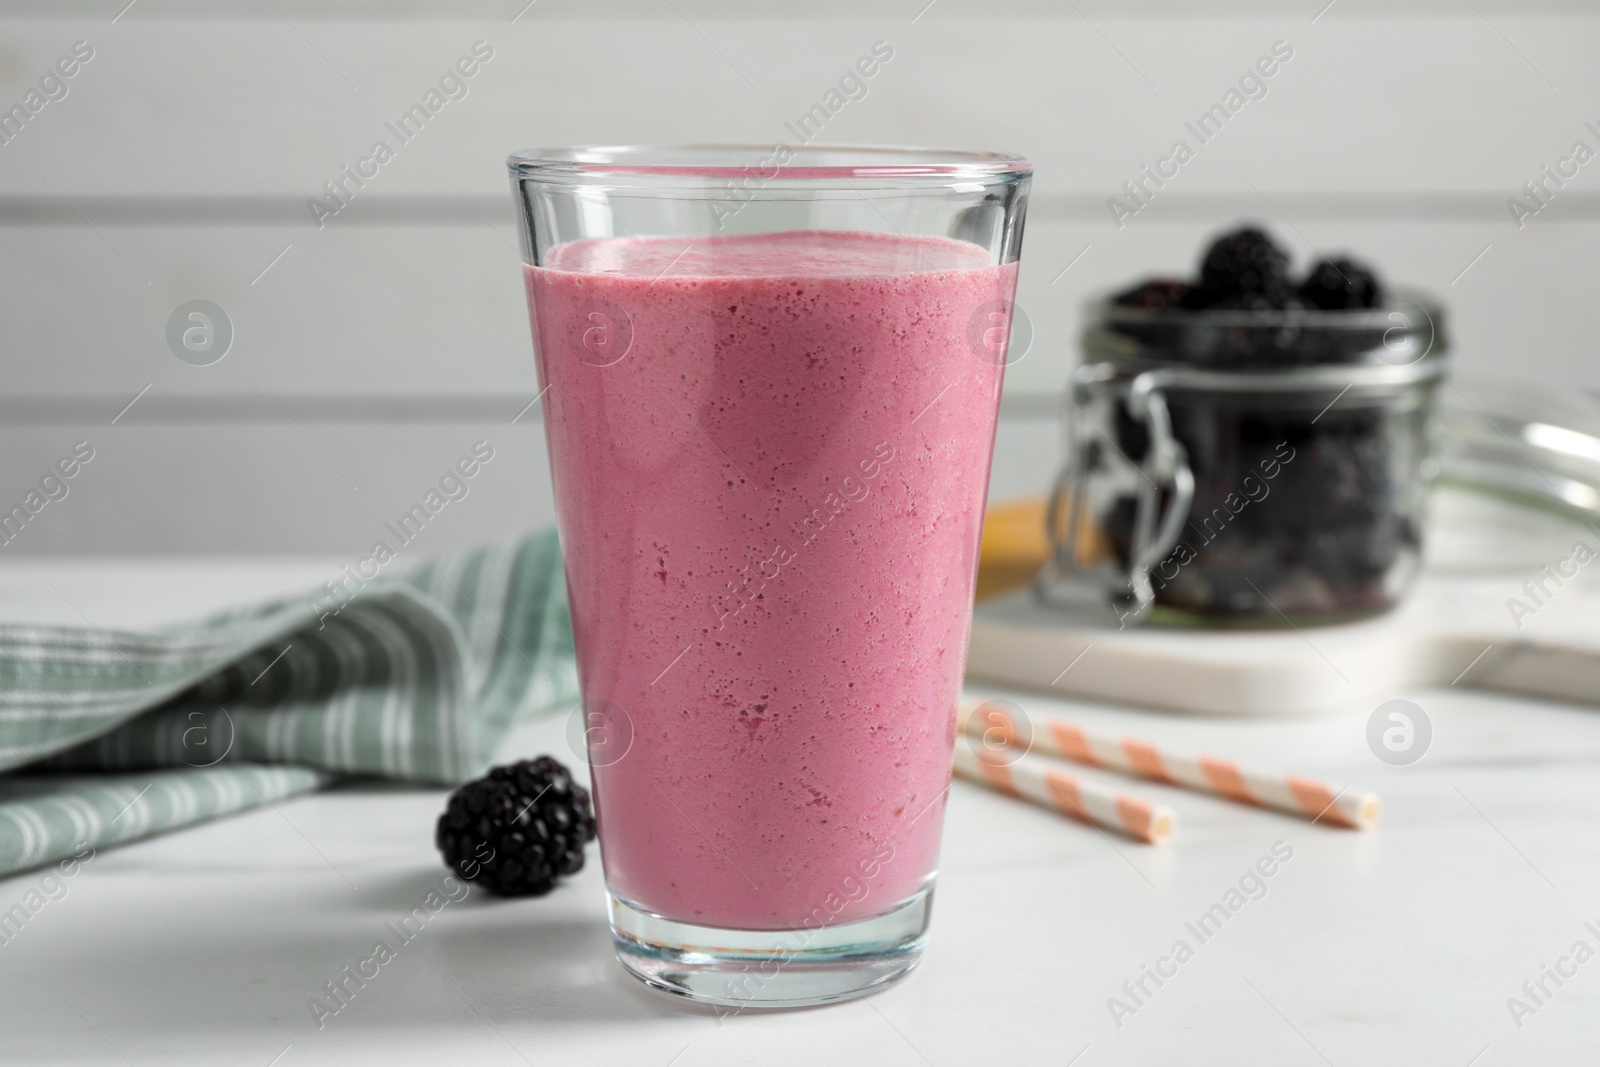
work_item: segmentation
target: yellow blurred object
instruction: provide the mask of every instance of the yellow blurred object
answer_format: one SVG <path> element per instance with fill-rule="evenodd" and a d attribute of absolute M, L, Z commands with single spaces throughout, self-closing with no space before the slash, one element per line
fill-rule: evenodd
<path fill-rule="evenodd" d="M 1046 499 L 1042 496 L 997 504 L 987 509 L 983 525 L 975 600 L 981 601 L 1026 585 L 1044 565 L 1050 555 L 1045 526 Z"/>
<path fill-rule="evenodd" d="M 1027 585 L 1047 562 L 1050 552 L 1046 528 L 1047 498 L 1042 496 L 1004 502 L 987 508 L 983 525 L 975 599 L 980 602 Z M 1085 520 L 1085 528 L 1080 532 L 1078 555 L 1081 563 L 1089 563 L 1101 557 L 1107 549 L 1101 532 Z"/>

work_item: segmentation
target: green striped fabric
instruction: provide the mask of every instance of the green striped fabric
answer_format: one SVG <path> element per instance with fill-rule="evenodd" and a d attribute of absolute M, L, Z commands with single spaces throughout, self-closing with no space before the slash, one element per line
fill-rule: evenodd
<path fill-rule="evenodd" d="M 342 586 L 181 627 L 146 633 L 0 624 L 0 772 L 0 875 L 186 825 L 321 787 L 343 775 L 371 775 L 429 784 L 454 784 L 480 774 L 514 721 L 573 698 L 578 688 L 556 536 L 547 532 L 432 563 L 398 579 L 345 577 Z"/>

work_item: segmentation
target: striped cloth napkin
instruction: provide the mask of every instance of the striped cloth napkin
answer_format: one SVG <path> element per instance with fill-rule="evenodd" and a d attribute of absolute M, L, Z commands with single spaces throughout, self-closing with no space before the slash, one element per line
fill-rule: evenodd
<path fill-rule="evenodd" d="M 557 538 L 546 532 L 429 564 L 402 577 L 346 583 L 343 599 L 324 591 L 153 633 L 6 624 L 0 631 L 0 876 L 114 844 L 130 841 L 323 787 L 347 775 L 370 775 L 436 785 L 457 784 L 482 772 L 514 721 L 573 698 L 578 690 Z"/>

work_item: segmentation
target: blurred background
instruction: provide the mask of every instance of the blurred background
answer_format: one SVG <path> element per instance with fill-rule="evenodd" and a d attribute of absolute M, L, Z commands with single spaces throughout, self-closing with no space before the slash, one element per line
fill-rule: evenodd
<path fill-rule="evenodd" d="M 1600 151 L 1600 10 L 1576 0 L 1122 0 L 808 0 L 7 0 L 0 12 L 0 310 L 5 374 L 0 403 L 0 512 L 21 501 L 49 466 L 87 440 L 95 457 L 4 550 L 16 554 L 360 553 L 479 439 L 493 443 L 497 460 L 421 536 L 429 554 L 550 522 L 553 515 L 504 156 L 541 145 L 676 141 L 794 142 L 801 117 L 824 108 L 818 142 L 919 144 L 1023 152 L 1037 165 L 1018 302 L 1032 323 L 1032 344 L 1007 377 L 992 496 L 1042 491 L 1059 456 L 1057 417 L 1084 299 L 1143 273 L 1188 271 L 1207 234 L 1244 217 L 1265 223 L 1306 262 L 1315 250 L 1351 250 L 1449 304 L 1459 375 L 1504 374 L 1577 391 L 1599 386 L 1590 298 L 1600 244 L 1600 163 L 1572 159 L 1575 141 Z M 179 358 L 168 324 L 192 300 L 222 309 L 211 349 Z M 1127 193 L 1182 138 L 1195 152 L 1163 185 Z M 875 47 L 892 55 L 860 89 L 840 80 Z M 1240 103 L 1198 137 L 1189 129 L 1233 92 Z M 381 140 L 393 158 L 366 165 Z"/>

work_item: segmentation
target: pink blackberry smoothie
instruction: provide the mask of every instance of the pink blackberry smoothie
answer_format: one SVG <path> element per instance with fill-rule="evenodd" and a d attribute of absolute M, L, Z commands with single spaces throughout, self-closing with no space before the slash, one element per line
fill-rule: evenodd
<path fill-rule="evenodd" d="M 1003 366 L 975 342 L 1014 290 L 1017 265 L 993 266 L 984 248 L 953 240 L 828 230 L 744 236 L 600 239 L 557 246 L 526 272 L 584 707 L 607 714 L 614 727 L 607 758 L 592 760 L 603 859 L 611 891 L 641 909 L 683 922 L 751 931 L 843 924 L 887 912 L 920 889 L 935 869 Z"/>

